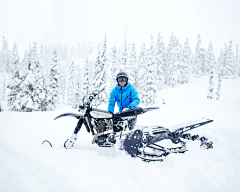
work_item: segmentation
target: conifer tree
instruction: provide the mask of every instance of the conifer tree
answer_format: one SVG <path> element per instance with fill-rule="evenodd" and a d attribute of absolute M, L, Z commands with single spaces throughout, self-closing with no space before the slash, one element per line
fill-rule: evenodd
<path fill-rule="evenodd" d="M 113 91 L 112 90 L 116 85 L 116 76 L 119 71 L 120 71 L 118 62 L 117 53 L 116 46 L 113 46 L 112 50 L 111 51 L 110 60 L 109 65 L 110 63 L 110 79 L 109 92 Z"/>
<path fill-rule="evenodd" d="M 216 100 L 220 100 L 220 93 L 222 81 L 222 77 L 220 73 L 218 73 L 217 80 L 218 80 L 217 85 L 216 99 Z"/>
<path fill-rule="evenodd" d="M 3 86 L 3 73 L 4 75 L 3 71 L 2 60 L 2 54 L 0 49 L 0 108 L 2 108 L 1 103 L 1 102 L 3 95 L 2 97 L 3 93 L 2 95 L 3 90 L 2 92 Z"/>
<path fill-rule="evenodd" d="M 186 75 L 187 71 L 186 69 L 187 67 L 184 62 L 184 53 L 182 47 L 181 49 L 181 45 L 179 51 L 178 55 L 176 65 L 175 63 L 176 67 L 177 71 L 176 70 L 177 76 L 177 82 L 183 84 L 185 83 L 186 79 Z"/>
<path fill-rule="evenodd" d="M 3 35 L 2 42 L 1 59 L 1 63 L 0 65 L 2 73 L 0 78 L 2 79 L 1 92 L 0 97 L 1 97 L 0 99 L 5 100 L 6 90 L 7 78 L 7 74 L 11 74 L 12 73 L 12 69 L 10 65 L 9 67 L 10 57 L 10 53 L 8 47 L 8 43 L 4 36 Z"/>
<path fill-rule="evenodd" d="M 151 41 L 147 56 L 147 58 L 145 72 L 143 75 L 144 82 L 143 91 L 143 97 L 141 101 L 146 105 L 150 105 L 155 103 L 155 97 L 157 89 L 156 83 L 157 81 L 157 74 L 156 67 L 157 67 L 155 55 L 155 46 L 153 41 L 153 37 L 151 35 Z"/>
<path fill-rule="evenodd" d="M 183 69 L 182 78 L 181 76 L 182 83 L 188 83 L 190 78 L 190 72 L 191 58 L 192 60 L 191 55 L 191 50 L 190 50 L 188 38 L 187 38 L 184 44 L 183 53 L 182 52 L 183 56 Z"/>
<path fill-rule="evenodd" d="M 62 66 L 60 64 L 59 67 L 59 95 L 61 96 L 61 100 L 64 104 L 66 97 L 66 72 Z"/>
<path fill-rule="evenodd" d="M 22 77 L 21 76 L 21 71 L 20 73 L 21 68 L 20 61 L 17 49 L 17 47 L 16 43 L 14 43 L 12 53 L 12 60 L 11 58 L 12 63 L 11 64 L 13 71 L 11 79 L 7 87 L 8 88 L 10 89 L 10 93 L 8 95 L 8 104 L 9 110 L 14 111 L 19 111 L 18 102 L 18 95 L 21 90 L 20 88 L 22 81 L 23 83 L 24 78 Z"/>
<path fill-rule="evenodd" d="M 230 78 L 236 78 L 237 74 L 235 73 L 237 73 L 236 64 L 234 57 L 233 51 L 232 40 L 230 40 L 228 48 L 225 44 L 225 53 L 224 57 L 223 72 L 223 78 L 227 79 Z"/>
<path fill-rule="evenodd" d="M 89 93 L 90 89 L 90 84 L 89 80 L 90 80 L 89 68 L 89 64 L 88 57 L 86 58 L 85 67 L 84 74 L 83 89 L 83 94 L 84 96 L 89 94 L 90 92 Z"/>
<path fill-rule="evenodd" d="M 77 67 L 75 78 L 76 76 L 75 83 L 75 90 L 74 88 L 75 94 L 73 109 L 74 107 L 75 109 L 78 108 L 79 104 L 83 101 L 81 101 L 82 97 L 82 88 L 81 73 L 80 66 Z"/>
<path fill-rule="evenodd" d="M 107 101 L 107 92 L 106 75 L 107 58 L 106 51 L 107 47 L 106 46 L 106 34 L 105 37 L 101 51 L 98 52 L 97 61 L 96 59 L 95 68 L 94 77 L 93 81 L 94 81 L 93 85 L 94 89 L 93 91 L 98 91 L 98 100 L 95 100 L 96 104 L 100 104 Z"/>
<path fill-rule="evenodd" d="M 3 68 L 2 55 L 2 50 L 0 48 L 0 72 L 3 72 Z"/>
<path fill-rule="evenodd" d="M 208 93 L 207 98 L 209 99 L 213 99 L 214 91 L 214 71 L 215 57 L 213 51 L 213 47 L 211 41 L 208 48 L 207 57 L 207 65 L 209 69 L 210 74 L 209 81 Z"/>
<path fill-rule="evenodd" d="M 3 95 L 4 90 L 3 92 L 4 86 L 3 85 L 4 77 L 4 73 L 2 69 L 0 67 L 0 100 L 3 100 L 4 98 L 4 93 Z"/>
<path fill-rule="evenodd" d="M 201 40 L 200 35 L 198 35 L 197 40 L 197 44 L 195 48 L 194 62 L 193 65 L 193 74 L 196 76 L 198 76 L 198 69 L 200 65 L 199 57 L 200 53 L 200 48 Z"/>
<path fill-rule="evenodd" d="M 0 101 L 0 112 L 3 111 L 3 110 L 1 103 L 1 99 Z"/>
<path fill-rule="evenodd" d="M 48 80 L 49 80 L 51 68 L 52 54 L 54 51 L 55 50 L 51 48 L 53 47 L 47 46 L 45 45 L 44 47 L 42 44 L 41 49 L 39 57 L 39 61 L 41 64 L 41 72 L 43 76 L 43 77 L 47 84 L 49 84 Z"/>
<path fill-rule="evenodd" d="M 45 97 L 45 93 L 46 95 L 44 88 L 45 90 L 43 76 L 41 70 L 41 68 L 38 55 L 37 49 L 37 45 L 38 44 L 34 43 L 32 51 L 32 63 L 31 67 L 30 67 L 33 73 L 34 77 L 34 89 L 33 96 L 33 110 L 36 111 L 45 111 L 46 109 L 46 108 L 43 104 Z"/>
<path fill-rule="evenodd" d="M 127 66 L 129 61 L 128 60 L 129 52 L 128 54 L 129 49 L 128 51 L 127 35 L 126 28 L 125 31 L 124 40 L 123 44 L 122 49 L 123 47 L 122 54 L 120 60 L 120 70 L 122 71 L 126 70 Z"/>
<path fill-rule="evenodd" d="M 166 66 L 166 84 L 170 86 L 175 86 L 175 84 L 178 80 L 178 73 L 179 57 L 178 59 L 180 49 L 179 46 L 179 44 L 177 38 L 172 34 L 170 38 L 170 40 L 167 48 L 166 61 L 167 65 Z"/>
<path fill-rule="evenodd" d="M 47 93 L 47 106 L 48 110 L 55 110 L 57 106 L 59 103 L 59 68 L 58 59 L 58 55 L 55 49 L 53 55 L 53 56 L 51 64 L 50 74 L 49 79 L 49 91 Z"/>
<path fill-rule="evenodd" d="M 173 66 L 174 61 L 175 63 L 175 58 L 173 54 L 171 53 L 175 50 L 172 49 L 174 49 L 173 45 L 174 47 L 174 38 L 173 34 L 171 34 L 169 42 L 167 47 L 166 54 L 166 64 L 164 73 L 165 75 L 165 84 L 170 85 L 170 78 L 172 78 L 168 75 L 171 75 L 171 70 Z"/>
<path fill-rule="evenodd" d="M 68 89 L 68 95 L 67 93 L 68 97 L 67 100 L 69 105 L 73 106 L 74 104 L 74 96 L 75 98 L 74 93 L 75 93 L 74 86 L 74 78 L 75 80 L 74 73 L 74 62 L 72 61 L 69 67 L 69 74 Z"/>
<path fill-rule="evenodd" d="M 163 37 L 162 37 L 160 32 L 159 32 L 157 41 L 156 46 L 156 55 L 157 71 L 157 79 L 158 77 L 157 83 L 158 81 L 157 86 L 158 90 L 160 90 L 162 86 L 165 82 L 164 71 L 166 71 L 165 58 L 165 45 L 163 39 Z"/>
<path fill-rule="evenodd" d="M 89 84 L 88 93 L 92 93 L 94 89 L 93 84 L 94 82 L 93 81 L 95 68 L 96 58 L 97 52 L 95 48 L 94 46 L 93 48 L 93 46 L 89 44 L 88 55 L 87 54 L 88 62 L 88 74 Z"/>
<path fill-rule="evenodd" d="M 202 36 L 198 35 L 197 40 L 197 44 L 195 48 L 195 53 L 193 69 L 193 73 L 194 73 L 196 77 L 200 77 L 206 73 L 205 68 L 205 55 L 206 51 L 200 46 L 202 42 L 201 41 L 201 37 Z"/>
<path fill-rule="evenodd" d="M 23 60 L 23 79 L 24 79 L 20 86 L 19 99 L 17 103 L 15 103 L 17 110 L 22 111 L 28 111 L 26 112 L 37 111 L 38 109 L 37 101 L 36 103 L 35 101 L 37 100 L 37 96 L 34 95 L 37 94 L 36 89 L 35 87 L 38 86 L 34 83 L 36 83 L 35 72 L 36 68 L 40 66 L 36 65 L 38 66 L 34 65 L 37 63 L 33 63 L 33 59 L 32 53 L 33 51 L 30 45 L 28 51 L 25 52 L 25 56 Z"/>
<path fill-rule="evenodd" d="M 143 98 L 145 94 L 144 92 L 144 88 L 145 84 L 143 77 L 146 72 L 145 69 L 146 71 L 147 53 L 146 46 L 144 42 L 143 41 L 141 48 L 139 57 L 138 62 L 138 67 L 139 69 L 137 75 L 138 82 L 137 80 L 135 84 L 141 98 Z"/>
<path fill-rule="evenodd" d="M 46 109 L 45 103 L 44 105 L 46 93 L 44 85 L 44 80 L 41 71 L 39 59 L 37 51 L 37 46 L 35 42 L 32 49 L 31 49 L 30 45 L 29 47 L 28 54 L 26 59 L 28 71 L 25 74 L 25 80 L 24 80 L 22 89 L 21 93 L 21 97 L 23 98 L 21 102 L 22 110 L 25 111 L 45 111 Z"/>
<path fill-rule="evenodd" d="M 235 73 L 237 73 L 237 77 L 240 77 L 240 63 L 239 50 L 239 46 L 237 43 L 236 48 L 236 52 L 235 59 L 237 72 Z"/>
<path fill-rule="evenodd" d="M 224 54 L 222 48 L 221 50 L 219 58 L 218 56 L 217 69 L 217 81 L 216 100 L 220 100 L 220 93 L 222 81 L 222 71 L 224 59 L 223 54 Z"/>
<path fill-rule="evenodd" d="M 30 62 L 29 55 L 30 47 L 29 50 L 25 50 L 25 53 L 23 58 L 22 61 L 21 72 L 19 69 L 19 74 L 22 81 L 19 85 L 19 91 L 17 95 L 17 99 L 14 103 L 15 111 L 32 111 L 32 109 L 26 107 L 26 106 L 30 99 L 28 96 L 28 95 L 30 92 L 29 87 L 30 89 L 29 83 L 28 85 L 27 77 L 29 73 L 28 66 Z"/>
<path fill-rule="evenodd" d="M 137 59 L 136 52 L 135 43 L 133 43 L 131 49 L 130 48 L 129 59 L 128 64 L 126 70 L 127 68 L 127 73 L 129 77 L 129 82 L 133 85 L 135 86 L 136 79 L 137 69 L 138 71 L 137 66 Z"/>
<path fill-rule="evenodd" d="M 185 83 L 187 72 L 188 67 L 184 62 L 184 54 L 181 44 L 179 42 L 178 38 L 175 37 L 175 48 L 176 46 L 175 50 L 176 54 L 175 58 L 176 57 L 174 65 L 175 65 L 175 75 L 173 77 L 174 81 L 174 85 L 176 83 L 181 83 L 181 84 Z"/>
<path fill-rule="evenodd" d="M 221 64 L 221 68 L 218 69 L 220 69 L 219 73 L 220 72 L 223 78 L 224 78 L 225 73 L 226 74 L 224 69 L 226 65 L 227 61 L 226 63 L 227 59 L 227 46 L 228 45 L 224 44 L 224 48 L 222 49 L 221 50 L 220 54 Z"/>
<path fill-rule="evenodd" d="M 8 43 L 6 39 L 5 40 L 5 36 L 3 36 L 2 39 L 2 50 L 1 52 L 2 56 L 1 54 L 2 60 L 1 58 L 2 63 L 3 71 L 9 74 L 11 74 L 13 69 L 12 68 L 11 64 L 10 63 L 11 58 L 9 49 L 8 48 Z"/>

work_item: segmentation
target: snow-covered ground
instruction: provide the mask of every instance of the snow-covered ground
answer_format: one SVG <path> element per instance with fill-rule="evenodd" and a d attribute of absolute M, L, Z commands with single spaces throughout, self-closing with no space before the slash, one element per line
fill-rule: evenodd
<path fill-rule="evenodd" d="M 228 80 L 223 80 L 221 91 L 221 101 L 207 100 L 208 77 L 200 79 L 192 79 L 190 83 L 173 88 L 167 88 L 160 91 L 158 97 L 160 110 L 145 113 L 138 117 L 138 125 L 162 125 L 169 126 L 205 117 L 212 119 L 215 121 L 191 131 L 192 134 L 198 134 L 205 137 L 214 142 L 214 149 L 206 150 L 199 147 L 200 141 L 187 142 L 188 151 L 184 154 L 171 154 L 162 162 L 153 162 L 149 163 L 143 162 L 139 159 L 131 158 L 127 153 L 116 148 L 102 148 L 91 144 L 92 136 L 86 132 L 85 127 L 81 129 L 78 140 L 73 149 L 67 150 L 63 148 L 63 143 L 72 133 L 78 120 L 68 117 L 53 121 L 54 117 L 64 112 L 78 112 L 67 106 L 62 106 L 54 112 L 43 112 L 23 113 L 4 111 L 0 113 L 0 192 L 22 192 L 45 192 L 52 191 L 57 192 L 76 191 L 80 192 L 97 191 L 168 191 L 192 192 L 203 191 L 240 191 L 240 154 L 239 150 L 240 142 L 240 79 Z M 44 139 L 50 140 L 54 148 L 41 144 Z M 165 105 L 161 103 L 164 98 Z"/>

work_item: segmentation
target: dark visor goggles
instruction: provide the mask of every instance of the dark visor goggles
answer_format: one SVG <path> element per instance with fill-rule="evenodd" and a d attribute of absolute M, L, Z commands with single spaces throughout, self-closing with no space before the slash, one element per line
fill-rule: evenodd
<path fill-rule="evenodd" d="M 127 80 L 127 77 L 118 77 L 117 80 L 117 82 L 127 82 L 128 78 Z"/>

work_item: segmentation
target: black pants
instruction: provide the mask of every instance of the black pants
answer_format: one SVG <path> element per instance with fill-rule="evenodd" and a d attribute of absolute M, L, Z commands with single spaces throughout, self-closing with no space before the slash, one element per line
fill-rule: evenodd
<path fill-rule="evenodd" d="M 134 117 L 129 120 L 128 119 L 129 130 L 131 130 L 135 127 L 137 120 L 137 116 Z"/>
<path fill-rule="evenodd" d="M 120 125 L 118 123 L 122 121 L 120 120 L 122 119 L 115 119 L 117 120 L 113 120 L 113 128 L 114 132 L 124 131 L 123 130 L 121 124 L 121 122 Z M 137 116 L 134 116 L 128 120 L 129 131 L 130 130 L 131 130 L 135 127 L 137 120 Z"/>

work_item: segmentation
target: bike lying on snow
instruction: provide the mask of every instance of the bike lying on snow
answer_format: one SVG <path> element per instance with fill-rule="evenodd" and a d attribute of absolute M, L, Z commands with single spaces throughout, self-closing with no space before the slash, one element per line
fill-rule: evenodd
<path fill-rule="evenodd" d="M 65 141 L 64 146 L 67 150 L 73 147 L 77 139 L 77 135 L 83 124 L 84 124 L 88 132 L 91 132 L 93 136 L 92 144 L 96 144 L 101 147 L 111 147 L 117 144 L 123 149 L 133 157 L 138 157 L 145 161 L 161 161 L 168 155 L 172 153 L 183 153 L 187 151 L 186 146 L 186 140 L 200 140 L 201 142 L 200 146 L 206 149 L 213 148 L 213 143 L 206 138 L 198 135 L 191 135 L 188 131 L 209 123 L 214 120 L 203 118 L 202 119 L 173 126 L 169 128 L 158 126 L 135 126 L 135 129 L 129 130 L 128 122 L 136 116 L 152 110 L 160 109 L 158 107 L 136 108 L 125 112 L 117 113 L 113 113 L 103 110 L 92 108 L 92 103 L 94 99 L 96 99 L 97 94 L 93 93 L 88 98 L 84 97 L 83 100 L 83 105 L 79 106 L 79 110 L 80 114 L 68 113 L 63 114 L 55 118 L 55 120 L 61 117 L 71 116 L 79 120 L 71 137 Z M 163 140 L 169 140 L 174 144 L 179 144 L 179 146 L 172 148 L 163 147 L 158 143 Z M 50 141 L 44 140 L 47 142 L 51 145 Z M 168 130 L 171 128 L 175 130 L 172 131 Z"/>

